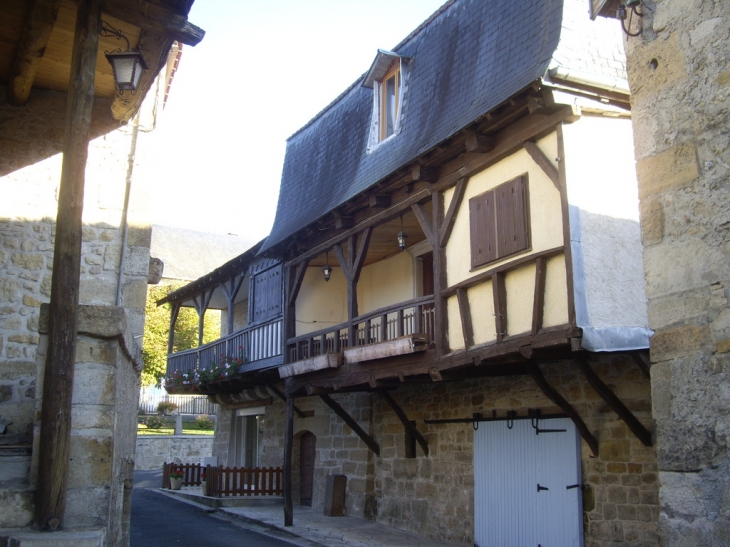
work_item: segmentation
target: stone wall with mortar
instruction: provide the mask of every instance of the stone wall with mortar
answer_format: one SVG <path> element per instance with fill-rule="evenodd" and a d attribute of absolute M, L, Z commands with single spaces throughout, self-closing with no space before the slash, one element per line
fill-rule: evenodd
<path fill-rule="evenodd" d="M 213 436 L 206 435 L 160 436 L 152 436 L 145 435 L 137 437 L 136 445 L 135 470 L 161 470 L 165 462 L 173 462 L 178 459 L 183 463 L 200 463 L 201 458 L 213 455 Z"/>
<path fill-rule="evenodd" d="M 503 417 L 509 409 L 525 415 L 528 409 L 539 409 L 545 414 L 561 412 L 541 392 L 530 377 L 515 376 L 401 387 L 392 392 L 392 396 L 427 439 L 429 450 L 427 458 L 417 446 L 415 458 L 406 458 L 404 428 L 392 409 L 375 394 L 342 394 L 333 396 L 381 446 L 381 457 L 375 456 L 346 424 L 316 397 L 298 398 L 295 404 L 302 410 L 315 412 L 313 417 L 295 418 L 293 466 L 293 498 L 298 501 L 298 439 L 302 432 L 310 431 L 316 435 L 316 452 L 313 508 L 323 509 L 326 478 L 330 473 L 347 475 L 346 514 L 369 518 L 422 535 L 445 541 L 473 544 L 474 510 L 473 430 L 470 424 L 424 424 L 425 419 L 447 419 L 471 417 L 476 411 L 489 416 L 494 409 Z M 658 483 L 655 450 L 644 446 L 586 382 L 576 363 L 541 364 L 545 377 L 574 405 L 599 443 L 599 457 L 594 458 L 586 444 L 582 441 L 585 546 L 590 547 L 614 547 L 618 545 L 658 546 Z M 594 370 L 646 427 L 651 425 L 650 383 L 630 356 L 602 356 L 592 358 Z M 285 416 L 283 403 L 277 401 L 267 407 L 262 455 L 263 465 L 281 465 L 284 443 Z"/>
<path fill-rule="evenodd" d="M 644 0 L 643 35 L 626 41 L 640 204 L 649 322 L 655 333 L 651 341 L 653 414 L 655 419 L 660 488 L 660 531 L 665 546 L 691 545 L 696 547 L 730 544 L 730 305 L 730 134 L 730 42 L 727 38 L 730 25 L 730 3 L 723 0 Z"/>

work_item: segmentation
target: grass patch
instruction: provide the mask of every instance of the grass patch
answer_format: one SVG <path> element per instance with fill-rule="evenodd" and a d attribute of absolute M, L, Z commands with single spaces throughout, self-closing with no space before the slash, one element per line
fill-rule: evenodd
<path fill-rule="evenodd" d="M 164 418 L 165 424 L 162 428 L 156 429 L 149 428 L 143 423 L 144 417 L 140 417 L 138 421 L 138 426 L 137 435 L 174 435 L 175 418 Z M 202 428 L 197 422 L 189 422 L 183 421 L 182 425 L 183 429 L 183 435 L 214 435 L 214 428 Z"/>

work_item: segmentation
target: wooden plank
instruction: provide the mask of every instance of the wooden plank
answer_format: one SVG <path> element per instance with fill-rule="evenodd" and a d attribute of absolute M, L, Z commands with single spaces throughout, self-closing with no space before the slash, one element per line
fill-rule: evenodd
<path fill-rule="evenodd" d="M 470 305 L 467 293 L 465 289 L 458 289 L 456 293 L 460 313 L 462 330 L 465 346 L 468 350 L 474 343 L 472 319 L 470 309 Z"/>
<path fill-rule="evenodd" d="M 466 289 L 473 287 L 491 279 L 495 273 L 505 273 L 517 269 L 538 259 L 543 258 L 547 259 L 564 253 L 564 247 L 556 247 L 521 257 L 512 261 L 480 273 L 443 290 L 441 293 L 442 297 L 447 298 L 454 295 L 459 288 Z"/>
<path fill-rule="evenodd" d="M 499 272 L 492 275 L 492 283 L 495 319 L 496 339 L 498 343 L 502 341 L 507 334 L 507 311 L 506 294 L 505 277 L 504 273 Z"/>
<path fill-rule="evenodd" d="M 101 0 L 82 0 L 78 5 L 64 127 L 63 157 L 54 248 L 49 317 L 48 346 L 44 372 L 39 453 L 38 479 L 36 488 L 34 521 L 37 528 L 43 530 L 62 529 L 66 502 L 68 478 L 74 369 L 78 318 L 83 200 L 90 127 L 94 97 L 94 82 L 101 16 Z"/>
<path fill-rule="evenodd" d="M 561 188 L 558 170 L 535 143 L 530 141 L 524 141 L 524 148 L 535 162 L 544 172 L 550 179 L 558 190 Z"/>
<path fill-rule="evenodd" d="M 532 361 L 527 361 L 525 365 L 529 373 L 538 386 L 548 398 L 562 410 L 575 424 L 582 437 L 587 443 L 596 458 L 599 454 L 599 449 L 597 441 L 573 406 L 552 386 L 548 383 L 537 364 Z"/>
<path fill-rule="evenodd" d="M 177 41 L 186 45 L 195 46 L 205 37 L 205 31 L 187 21 L 186 15 L 171 9 L 159 3 L 147 1 L 143 2 L 130 2 L 126 0 L 105 0 L 104 12 L 116 18 L 146 30 L 166 36 L 172 40 Z"/>
<path fill-rule="evenodd" d="M 8 80 L 7 96 L 10 103 L 14 106 L 22 106 L 26 104 L 32 88 L 39 65 L 45 53 L 47 44 L 57 18 L 61 0 L 34 0 L 29 14 L 24 22 L 21 36 Z"/>
<path fill-rule="evenodd" d="M 366 433 L 354 419 L 335 401 L 328 394 L 319 394 L 320 398 L 347 424 L 376 455 L 380 456 L 380 448 L 378 444 L 370 435 Z"/>
<path fill-rule="evenodd" d="M 563 244 L 565 252 L 565 260 L 568 304 L 568 314 L 569 322 L 572 327 L 576 327 L 575 297 L 574 288 L 573 263 L 570 228 L 569 205 L 567 191 L 566 174 L 565 150 L 562 124 L 558 124 L 557 129 L 558 159 L 559 160 L 558 167 L 560 186 L 561 208 L 563 227 Z"/>
<path fill-rule="evenodd" d="M 626 406 L 622 402 L 617 395 L 614 394 L 595 372 L 588 362 L 584 359 L 578 359 L 577 361 L 580 368 L 586 379 L 591 386 L 614 412 L 622 419 L 634 434 L 645 446 L 652 447 L 652 438 L 651 434 Z"/>
<path fill-rule="evenodd" d="M 536 261 L 535 282 L 533 304 L 532 328 L 531 330 L 532 334 L 536 334 L 542 329 L 544 313 L 544 305 L 546 281 L 546 259 L 540 256 Z"/>
<path fill-rule="evenodd" d="M 438 242 L 435 237 L 436 235 L 430 222 L 426 211 L 422 204 L 414 204 L 411 208 L 415 215 L 424 234 L 433 247 L 437 246 Z"/>
<path fill-rule="evenodd" d="M 278 367 L 279 377 L 285 378 L 328 368 L 335 368 L 340 366 L 341 362 L 341 353 L 329 353 L 298 361 Z"/>
<path fill-rule="evenodd" d="M 433 334 L 437 358 L 450 352 L 448 341 L 448 322 L 446 300 L 441 295 L 443 290 L 447 285 L 447 259 L 444 245 L 434 244 L 433 249 L 434 314 Z M 433 234 L 438 234 L 444 221 L 444 202 L 443 191 L 437 191 L 432 196 L 432 219 Z"/>
<path fill-rule="evenodd" d="M 284 526 L 293 526 L 293 509 L 292 486 L 292 463 L 293 441 L 293 432 L 294 428 L 293 421 L 293 414 L 294 402 L 292 397 L 288 397 L 286 401 L 285 449 L 284 454 L 283 478 L 284 484 L 283 494 L 284 502 Z"/>
<path fill-rule="evenodd" d="M 471 130 L 467 130 L 465 133 L 465 148 L 467 152 L 471 152 L 486 153 L 494 149 L 496 142 L 494 136 Z"/>
<path fill-rule="evenodd" d="M 379 388 L 378 393 L 381 397 L 393 410 L 401 421 L 408 433 L 415 438 L 418 443 L 421 447 L 425 456 L 429 455 L 428 443 L 424 437 L 407 417 L 405 413 L 399 405 L 398 405 L 387 391 Z"/>
<path fill-rule="evenodd" d="M 351 347 L 344 350 L 344 363 L 349 364 L 356 363 L 407 354 L 427 350 L 427 337 L 423 334 L 412 334 L 398 338 L 364 346 Z"/>
<path fill-rule="evenodd" d="M 651 377 L 650 371 L 650 367 L 647 356 L 637 352 L 631 352 L 630 354 L 632 358 L 637 364 L 646 377 L 649 378 Z"/>
<path fill-rule="evenodd" d="M 445 247 L 450 237 L 454 224 L 455 220 L 464 197 L 466 186 L 466 179 L 460 178 L 456 184 L 455 189 L 442 225 L 439 231 L 438 244 L 443 247 Z"/>

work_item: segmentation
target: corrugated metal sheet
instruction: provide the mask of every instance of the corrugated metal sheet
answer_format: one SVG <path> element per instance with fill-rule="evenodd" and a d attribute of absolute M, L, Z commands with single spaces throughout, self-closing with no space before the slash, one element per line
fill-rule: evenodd
<path fill-rule="evenodd" d="M 536 434 L 530 420 L 515 420 L 510 430 L 506 421 L 481 422 L 474 436 L 475 508 L 475 541 L 479 547 L 576 547 L 582 546 L 581 488 L 565 489 L 570 485 L 577 484 L 581 481 L 579 439 L 574 425 L 567 417 L 539 421 L 539 429 L 565 429 L 565 432 Z M 538 484 L 548 490 L 537 491 Z"/>

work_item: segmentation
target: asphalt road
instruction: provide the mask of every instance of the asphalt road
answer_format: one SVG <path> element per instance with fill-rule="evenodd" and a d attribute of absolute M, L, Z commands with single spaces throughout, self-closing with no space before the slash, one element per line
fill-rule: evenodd
<path fill-rule="evenodd" d="M 131 530 L 131 547 L 242 547 L 293 547 L 291 543 L 267 536 L 231 523 L 211 515 L 196 507 L 153 491 L 138 487 L 133 490 L 132 501 Z"/>

